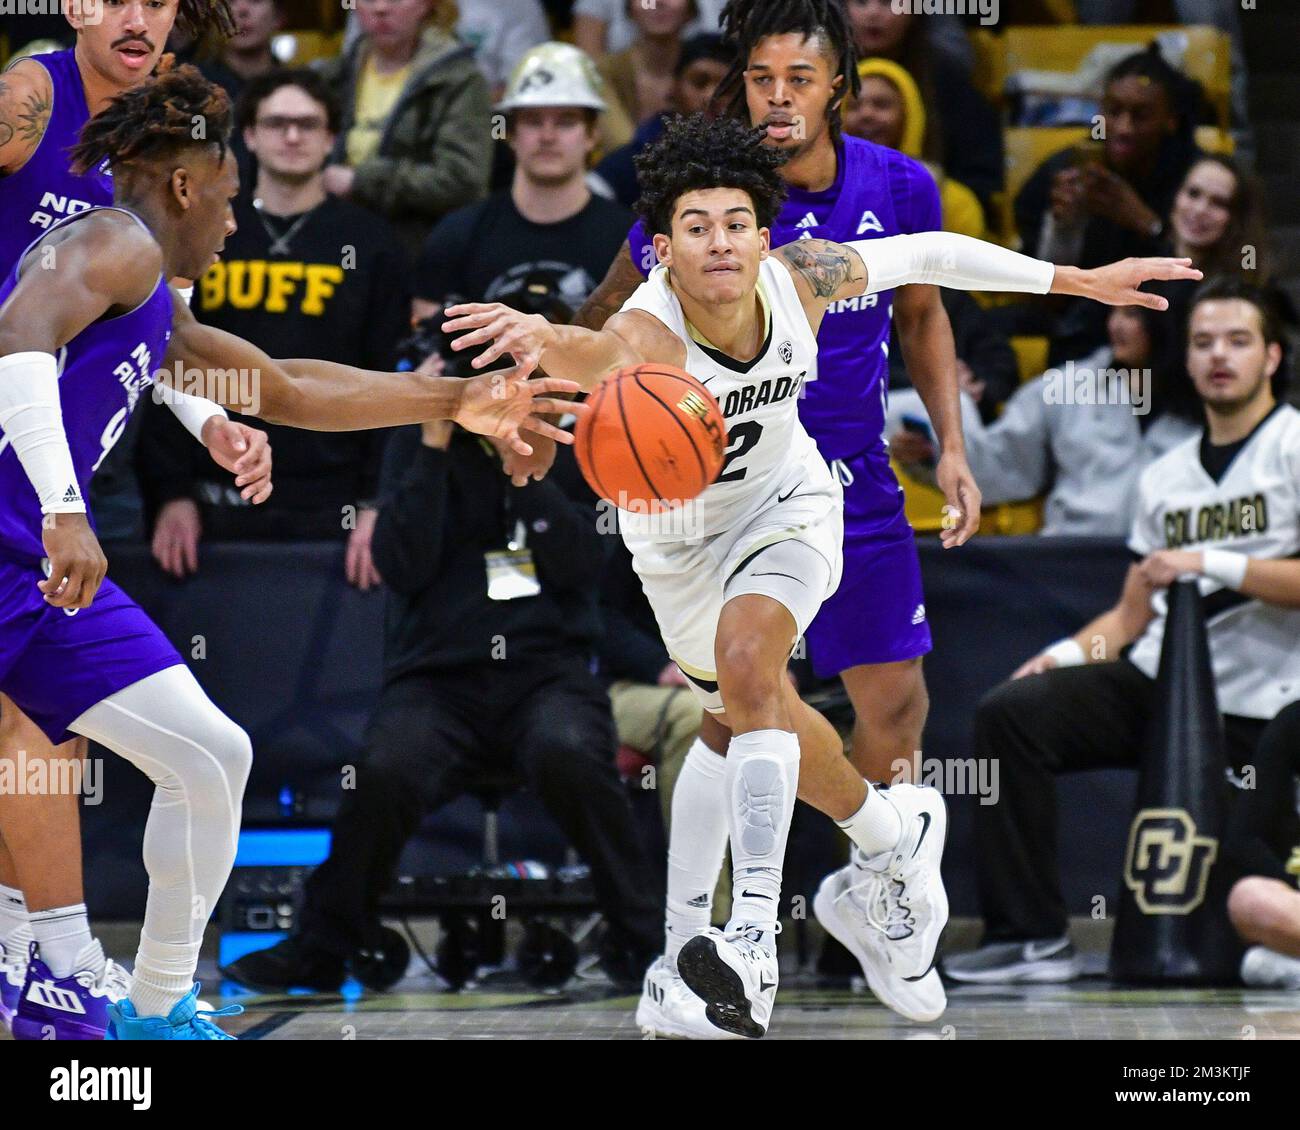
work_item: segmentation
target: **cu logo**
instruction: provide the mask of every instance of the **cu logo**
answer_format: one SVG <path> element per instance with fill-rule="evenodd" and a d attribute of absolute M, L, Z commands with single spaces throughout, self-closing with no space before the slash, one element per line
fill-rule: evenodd
<path fill-rule="evenodd" d="M 1124 868 L 1125 883 L 1132 890 L 1139 909 L 1146 914 L 1190 914 L 1204 899 L 1210 870 L 1217 854 L 1218 842 L 1215 838 L 1198 835 L 1195 824 L 1185 809 L 1141 809 L 1131 826 Z"/>

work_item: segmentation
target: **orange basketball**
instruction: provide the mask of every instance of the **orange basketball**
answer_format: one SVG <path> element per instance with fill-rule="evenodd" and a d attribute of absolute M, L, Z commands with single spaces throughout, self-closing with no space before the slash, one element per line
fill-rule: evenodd
<path fill-rule="evenodd" d="M 590 398 L 591 410 L 578 420 L 575 445 L 576 457 L 586 481 L 597 494 L 622 508 L 642 513 L 658 513 L 675 508 L 703 491 L 719 475 L 727 442 L 725 422 L 717 401 L 699 381 L 681 369 L 662 364 L 643 364 L 618 370 L 595 389 Z"/>

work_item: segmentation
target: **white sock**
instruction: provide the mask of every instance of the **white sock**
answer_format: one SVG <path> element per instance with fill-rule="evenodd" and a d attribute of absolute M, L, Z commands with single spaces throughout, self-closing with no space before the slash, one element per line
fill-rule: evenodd
<path fill-rule="evenodd" d="M 135 961 L 130 999 L 139 1017 L 156 1016 L 167 1017 L 174 1007 L 190 993 L 194 983 L 194 972 L 197 966 L 202 937 L 193 942 L 166 943 L 151 938 L 143 932 Z"/>
<path fill-rule="evenodd" d="M 845 820 L 835 821 L 865 856 L 869 857 L 895 848 L 902 834 L 901 820 L 896 809 L 868 781 L 866 798 L 858 810 Z"/>
<path fill-rule="evenodd" d="M 28 914 L 22 891 L 0 884 L 0 942 L 28 923 Z"/>
<path fill-rule="evenodd" d="M 698 737 L 688 752 L 674 787 L 668 850 L 665 955 L 673 964 L 684 943 L 710 926 L 713 895 L 722 867 L 728 836 L 724 783 L 727 759 L 710 748 Z"/>
<path fill-rule="evenodd" d="M 42 960 L 57 978 L 66 977 L 79 970 L 77 962 L 83 951 L 93 943 L 85 903 L 29 913 L 30 924 Z M 95 970 L 97 975 L 102 972 L 102 967 Z"/>
<path fill-rule="evenodd" d="M 774 952 L 785 850 L 796 796 L 800 755 L 797 733 L 769 729 L 734 735 L 727 750 L 725 783 L 733 870 L 733 910 L 727 929 L 756 928 L 761 932 L 758 943 Z"/>

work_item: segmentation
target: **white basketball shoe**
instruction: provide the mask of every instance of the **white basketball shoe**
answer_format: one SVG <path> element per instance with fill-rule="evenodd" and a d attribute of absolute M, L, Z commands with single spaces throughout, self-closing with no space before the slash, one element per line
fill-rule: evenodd
<path fill-rule="evenodd" d="M 725 1031 L 707 1021 L 705 1002 L 690 990 L 669 959 L 661 955 L 648 969 L 644 977 L 643 992 L 636 1011 L 636 1024 L 647 1036 L 704 1040 L 722 1040 L 739 1038 L 736 1034 Z"/>
<path fill-rule="evenodd" d="M 823 879 L 814 900 L 814 914 L 825 930 L 850 951 L 860 963 L 869 987 L 881 1002 L 908 1019 L 925 1022 L 937 1019 L 946 1008 L 946 995 L 934 965 L 935 951 L 948 918 L 948 901 L 939 870 L 947 831 L 946 805 L 939 791 L 903 783 L 880 793 L 898 810 L 904 831 L 895 849 L 866 859 L 855 847 L 851 863 Z"/>
<path fill-rule="evenodd" d="M 778 983 L 778 967 L 776 954 L 757 944 L 744 930 L 726 932 L 711 929 L 687 942 L 678 956 L 678 970 L 687 987 L 704 1002 L 706 1020 L 725 1032 L 750 1038 L 762 1038 L 769 1025 Z"/>

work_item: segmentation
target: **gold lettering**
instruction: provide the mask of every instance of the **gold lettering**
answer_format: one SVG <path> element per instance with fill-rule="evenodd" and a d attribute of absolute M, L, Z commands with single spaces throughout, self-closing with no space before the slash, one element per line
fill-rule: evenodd
<path fill-rule="evenodd" d="M 325 300 L 332 296 L 337 286 L 342 283 L 345 275 L 341 266 L 333 264 L 311 264 L 306 266 L 306 279 L 305 294 L 300 308 L 304 314 L 315 316 L 323 315 L 325 311 Z"/>

